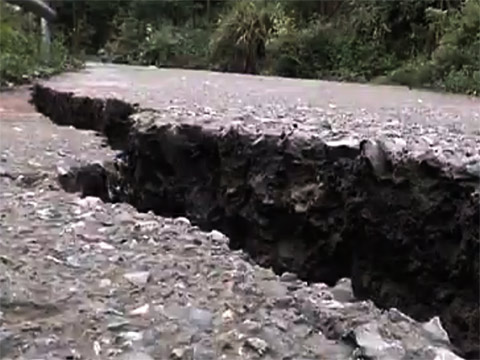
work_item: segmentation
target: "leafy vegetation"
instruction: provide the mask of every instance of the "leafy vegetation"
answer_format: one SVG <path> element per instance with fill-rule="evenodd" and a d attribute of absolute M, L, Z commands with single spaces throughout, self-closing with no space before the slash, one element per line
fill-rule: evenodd
<path fill-rule="evenodd" d="M 305 27 L 298 27 L 275 39 L 270 50 L 271 57 L 275 60 L 271 72 L 286 76 L 295 76 L 360 81 L 369 81 L 407 85 L 411 87 L 426 87 L 470 94 L 480 94 L 479 72 L 480 68 L 480 0 L 468 0 L 450 7 L 437 1 L 401 2 L 371 1 L 367 2 L 353 1 L 345 5 L 340 14 L 329 21 L 325 21 L 325 16 L 312 19 L 304 23 Z"/>
<path fill-rule="evenodd" d="M 431 34 L 436 40 L 434 49 L 425 57 L 418 56 L 414 61 L 407 62 L 391 74 L 391 78 L 396 82 L 413 86 L 425 86 L 443 89 L 448 91 L 480 95 L 480 2 L 476 0 L 467 0 L 460 9 L 439 11 L 431 8 L 427 9 Z"/>
<path fill-rule="evenodd" d="M 128 12 L 119 14 L 113 22 L 117 24 L 116 31 L 106 45 L 104 51 L 108 59 L 115 62 L 143 65 L 155 65 L 161 67 L 171 67 L 206 68 L 208 56 L 208 34 L 203 28 L 195 29 L 177 26 L 170 23 L 165 23 L 160 27 L 155 28 L 151 23 L 139 21 Z"/>
<path fill-rule="evenodd" d="M 380 83 L 391 83 L 480 95 L 480 0 L 424 0 L 420 1 L 350 0 L 295 1 L 283 0 L 239 0 L 231 1 L 209 0 L 115 0 L 109 1 L 77 0 L 52 2 L 60 16 L 55 27 L 64 34 L 69 51 L 76 54 L 100 55 L 106 61 L 167 67 L 199 68 L 248 73 Z"/>
<path fill-rule="evenodd" d="M 218 19 L 218 25 L 213 34 L 210 45 L 211 49 L 211 58 L 216 65 L 222 70 L 229 71 L 244 72 L 253 74 L 258 73 L 266 56 L 266 45 L 269 40 L 277 34 L 281 26 L 280 22 L 284 17 L 281 6 L 277 3 L 265 3 L 250 1 L 239 1 L 233 7 Z"/>
<path fill-rule="evenodd" d="M 0 1 L 0 86 L 2 87 L 7 85 L 27 82 L 33 78 L 48 76 L 73 67 L 79 66 L 79 63 L 71 58 L 63 45 L 61 36 L 54 38 L 47 56 L 42 48 L 37 29 L 38 25 L 29 17 Z"/>

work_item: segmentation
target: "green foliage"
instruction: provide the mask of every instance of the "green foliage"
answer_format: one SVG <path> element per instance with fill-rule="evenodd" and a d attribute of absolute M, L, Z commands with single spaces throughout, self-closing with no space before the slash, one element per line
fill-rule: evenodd
<path fill-rule="evenodd" d="M 416 60 L 407 63 L 390 75 L 392 80 L 401 84 L 418 87 L 430 87 L 454 92 L 458 92 L 476 95 L 480 95 L 480 0 L 467 0 L 462 8 L 439 12 L 432 9 L 428 9 L 430 25 L 430 29 L 435 29 L 435 36 L 437 40 L 435 48 L 427 60 L 420 61 Z"/>
<path fill-rule="evenodd" d="M 268 48 L 269 68 L 267 72 L 284 76 L 339 79 L 343 80 L 388 82 L 415 87 L 427 87 L 471 94 L 480 94 L 479 86 L 480 54 L 480 0 L 468 0 L 463 3 L 456 2 L 453 7 L 442 8 L 443 2 L 430 0 L 419 2 L 412 1 L 396 2 L 378 1 L 354 1 L 346 2 L 340 13 L 332 20 L 317 16 L 306 21 L 303 14 L 301 22 L 303 28 L 298 27 L 274 39 Z M 298 8 L 300 4 L 296 3 L 294 7 Z"/>
<path fill-rule="evenodd" d="M 189 20 L 194 9 L 194 1 L 190 0 L 184 0 L 180 1 L 174 0 L 165 0 L 161 1 L 151 0 L 136 0 L 131 4 L 132 16 L 138 19 L 142 19 L 144 22 L 153 23 L 167 19 L 175 25 L 184 24 Z"/>
<path fill-rule="evenodd" d="M 467 0 L 464 7 L 460 11 L 456 11 L 449 19 L 450 20 L 444 34 L 440 40 L 439 44 L 432 55 L 432 64 L 435 68 L 439 79 L 444 79 L 443 84 L 443 88 L 448 91 L 463 92 L 480 95 L 480 0 Z"/>
<path fill-rule="evenodd" d="M 57 18 L 54 24 L 57 30 L 62 32 L 65 38 L 65 42 L 72 52 L 77 54 L 82 53 L 92 54 L 105 45 L 110 38 L 114 27 L 112 20 L 129 6 L 129 0 L 110 0 L 106 1 L 88 0 L 62 0 L 60 1 L 51 1 L 50 3 L 57 13 Z"/>
<path fill-rule="evenodd" d="M 430 63 L 429 61 L 423 58 L 424 59 L 416 59 L 401 66 L 390 73 L 388 77 L 391 82 L 397 84 L 412 87 L 433 87 L 432 79 L 434 78 L 435 69 Z"/>
<path fill-rule="evenodd" d="M 155 65 L 160 67 L 178 66 L 192 68 L 203 68 L 207 66 L 206 61 L 208 49 L 208 35 L 204 29 L 193 29 L 186 27 L 175 26 L 167 21 L 161 21 L 155 26 L 151 23 L 137 20 L 131 10 L 118 15 L 115 21 L 117 33 L 105 47 L 107 56 L 114 62 L 144 65 Z"/>
<path fill-rule="evenodd" d="M 136 64 L 142 64 L 141 57 L 142 51 L 140 45 L 145 41 L 149 27 L 134 17 L 130 15 L 128 11 L 122 11 L 115 17 L 114 22 L 115 33 L 105 47 L 106 52 L 113 62 Z"/>
<path fill-rule="evenodd" d="M 356 37 L 349 32 L 338 28 L 331 24 L 323 23 L 322 19 L 314 19 L 309 22 L 307 26 L 302 29 L 289 32 L 276 38 L 268 49 L 270 58 L 277 59 L 271 64 L 272 72 L 284 76 L 315 78 L 324 78 L 344 80 L 366 81 L 395 67 L 395 59 L 387 54 L 381 44 Z"/>
<path fill-rule="evenodd" d="M 21 83 L 26 82 L 36 77 L 48 76 L 64 70 L 68 68 L 76 67 L 80 65 L 71 58 L 62 43 L 61 37 L 56 37 L 51 45 L 50 55 L 47 59 L 41 50 L 41 39 L 30 19 L 23 14 L 6 4 L 0 3 L 0 85 L 3 86 L 9 83 Z"/>
<path fill-rule="evenodd" d="M 278 0 L 239 0 L 231 1 L 209 0 L 113 0 L 109 1 L 87 0 L 53 2 L 59 15 L 58 23 L 72 49 L 76 52 L 96 53 L 100 48 L 106 59 L 116 62 L 167 67 L 205 68 L 215 70 L 366 82 L 396 83 L 413 87 L 424 87 L 479 95 L 480 38 L 480 0 L 425 0 L 421 1 L 349 0 L 296 1 Z M 29 63 L 34 56 L 27 54 L 35 47 L 28 45 L 21 45 L 25 55 L 2 54 L 3 63 L 14 73 L 27 73 L 34 65 Z M 5 31 L 10 42 L 20 44 L 33 42 L 25 32 L 17 33 L 12 28 Z M 68 56 L 60 46 L 54 61 L 57 68 Z"/>
<path fill-rule="evenodd" d="M 272 68 L 271 72 L 282 76 L 297 77 L 322 77 L 329 73 L 333 67 L 334 53 L 332 52 L 334 45 L 333 35 L 331 29 L 322 25 L 320 22 L 314 21 L 307 28 L 299 30 L 293 29 L 280 35 L 270 42 L 267 50 L 269 58 L 273 60 L 271 63 Z"/>
<path fill-rule="evenodd" d="M 1 5 L 0 38 L 0 71 L 2 82 L 9 81 L 20 80 L 24 74 L 28 74 L 34 67 L 34 57 L 37 53 L 36 44 L 30 35 L 23 31 L 16 30 L 13 26 L 14 20 L 20 20 L 20 17 L 15 13 L 9 10 L 5 5 Z"/>
<path fill-rule="evenodd" d="M 207 65 L 205 61 L 208 51 L 208 36 L 203 29 L 189 29 L 181 28 L 170 25 L 165 25 L 148 35 L 142 48 L 142 58 L 149 64 L 153 64 L 160 67 L 171 67 L 202 68 Z"/>
<path fill-rule="evenodd" d="M 258 73 L 259 63 L 265 58 L 265 48 L 267 43 L 276 32 L 284 25 L 282 8 L 277 4 L 268 3 L 263 1 L 255 1 L 239 0 L 219 19 L 217 28 L 212 37 L 211 43 L 212 59 L 221 70 L 250 73 Z"/>

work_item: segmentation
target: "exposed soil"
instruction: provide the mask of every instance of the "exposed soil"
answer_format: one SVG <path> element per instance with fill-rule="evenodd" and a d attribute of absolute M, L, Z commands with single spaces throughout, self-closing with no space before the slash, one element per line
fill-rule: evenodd
<path fill-rule="evenodd" d="M 107 201 L 128 202 L 143 212 L 150 210 L 163 216 L 184 216 L 204 230 L 218 229 L 229 236 L 231 248 L 244 250 L 260 265 L 272 268 L 279 274 L 289 270 L 308 282 L 325 282 L 331 286 L 342 277 L 351 277 L 355 297 L 362 299 L 372 298 L 382 308 L 396 307 L 421 321 L 438 314 L 459 351 L 469 359 L 479 357 L 479 223 L 477 159 L 479 138 L 469 130 L 456 130 L 448 121 L 441 126 L 423 125 L 415 122 L 387 127 L 374 121 L 361 124 L 348 139 L 331 128 L 333 122 L 297 123 L 286 118 L 270 121 L 257 117 L 232 120 L 224 113 L 204 109 L 202 117 L 188 109 L 145 109 L 145 103 L 134 104 L 123 99 L 108 99 L 109 93 L 96 89 L 92 96 L 84 96 L 82 87 L 75 95 L 65 90 L 62 79 L 34 88 L 33 101 L 38 110 L 58 124 L 99 131 L 104 134 L 112 146 L 123 150 L 122 154 L 105 166 L 96 165 L 72 169 L 60 179 L 66 189 L 100 197 Z M 397 133 L 378 142 L 378 129 Z"/>

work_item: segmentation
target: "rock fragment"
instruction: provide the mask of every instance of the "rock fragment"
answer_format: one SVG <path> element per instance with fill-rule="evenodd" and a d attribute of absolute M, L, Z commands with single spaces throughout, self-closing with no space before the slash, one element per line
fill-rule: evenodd
<path fill-rule="evenodd" d="M 139 315 L 143 315 L 147 314 L 150 308 L 150 306 L 149 304 L 145 304 L 132 310 L 129 314 L 134 316 Z"/>
<path fill-rule="evenodd" d="M 431 320 L 427 322 L 422 325 L 423 329 L 431 336 L 434 341 L 438 341 L 442 342 L 449 343 L 449 338 L 447 333 L 444 328 L 443 328 L 439 317 L 435 315 Z"/>
<path fill-rule="evenodd" d="M 268 343 L 264 340 L 260 338 L 256 337 L 250 337 L 252 338 L 247 338 L 245 341 L 245 346 L 250 349 L 255 351 L 256 352 L 261 356 L 265 355 L 269 349 Z"/>
<path fill-rule="evenodd" d="M 170 358 L 174 360 L 180 360 L 184 359 L 186 353 L 186 349 L 182 348 L 174 348 L 171 353 Z"/>
<path fill-rule="evenodd" d="M 140 287 L 142 287 L 146 285 L 150 277 L 150 272 L 148 271 L 136 271 L 138 272 L 133 272 L 124 274 L 124 278 L 130 282 L 134 285 Z"/>
<path fill-rule="evenodd" d="M 188 318 L 191 323 L 198 327 L 203 329 L 208 328 L 212 326 L 213 316 L 211 312 L 207 310 L 194 307 L 190 307 L 188 311 Z"/>
<path fill-rule="evenodd" d="M 361 355 L 373 360 L 400 360 L 404 359 L 406 353 L 399 341 L 385 341 L 379 333 L 377 325 L 373 323 L 370 323 L 357 327 L 353 332 L 355 336 L 355 340 L 359 348 L 357 355 Z"/>
<path fill-rule="evenodd" d="M 350 302 L 355 300 L 351 283 L 351 279 L 343 278 L 345 279 L 340 279 L 334 287 L 330 289 L 330 291 L 333 295 L 334 299 L 340 302 Z"/>
<path fill-rule="evenodd" d="M 221 244 L 227 244 L 229 240 L 225 235 L 220 232 L 216 230 L 212 230 L 208 235 L 208 236 L 214 243 Z"/>
<path fill-rule="evenodd" d="M 129 331 L 125 332 L 122 332 L 117 336 L 124 341 L 129 342 L 137 342 L 142 340 L 143 339 L 143 335 L 142 332 L 136 331 Z"/>

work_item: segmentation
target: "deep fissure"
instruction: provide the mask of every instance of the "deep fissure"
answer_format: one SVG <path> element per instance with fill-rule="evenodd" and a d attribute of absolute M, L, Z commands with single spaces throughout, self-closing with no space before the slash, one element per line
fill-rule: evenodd
<path fill-rule="evenodd" d="M 39 111 L 58 124 L 100 131 L 112 147 L 123 150 L 119 157 L 105 166 L 93 165 L 74 170 L 60 179 L 64 189 L 98 197 L 108 201 L 128 202 L 141 211 L 151 210 L 162 216 L 185 216 L 201 228 L 221 230 L 230 238 L 232 248 L 245 250 L 259 265 L 271 267 L 277 272 L 289 271 L 308 281 L 332 284 L 342 277 L 351 277 L 355 295 L 360 299 L 371 299 L 382 308 L 395 307 L 422 321 L 439 314 L 454 344 L 465 357 L 473 359 L 479 356 L 478 334 L 479 215 L 477 179 L 456 179 L 443 173 L 435 163 L 406 158 L 395 163 L 378 152 L 371 156 L 360 148 L 346 144 L 335 145 L 284 136 L 265 135 L 259 140 L 258 136 L 233 130 L 224 133 L 188 124 L 156 124 L 150 120 L 135 124 L 132 114 L 154 120 L 155 112 L 143 112 L 122 101 L 82 98 L 36 85 L 33 92 L 33 101 Z"/>

